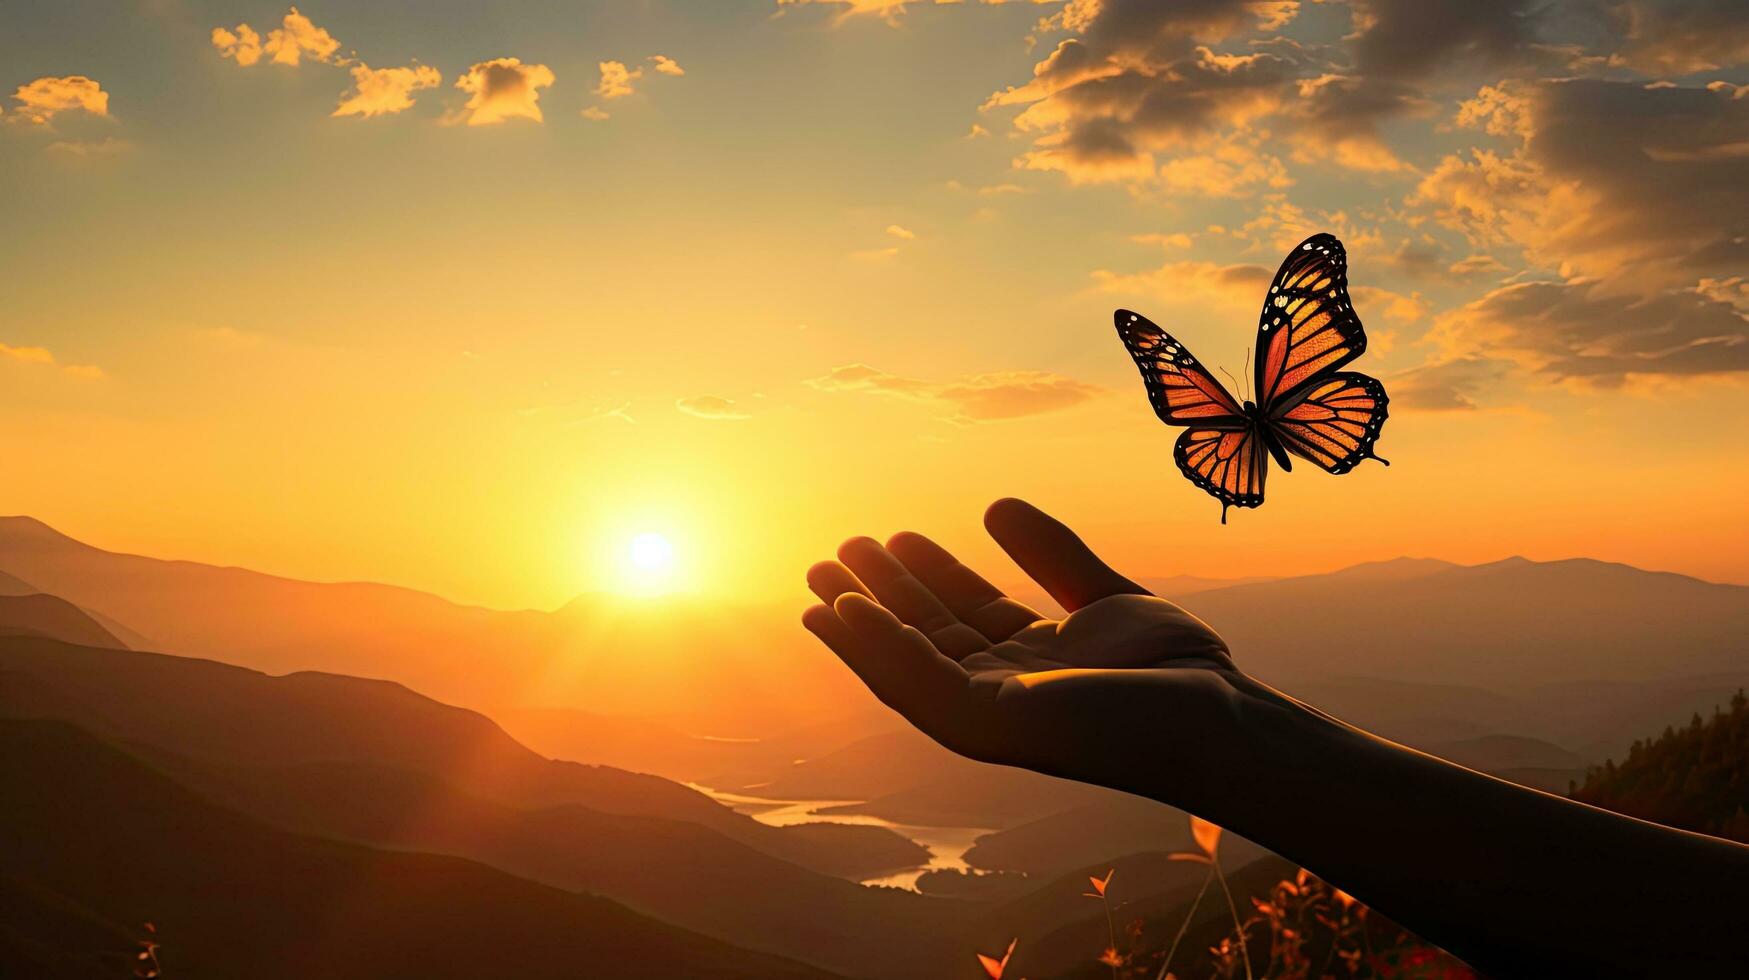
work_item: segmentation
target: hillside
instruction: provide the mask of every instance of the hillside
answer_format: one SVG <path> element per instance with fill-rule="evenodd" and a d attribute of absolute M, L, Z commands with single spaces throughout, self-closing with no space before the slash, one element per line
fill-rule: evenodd
<path fill-rule="evenodd" d="M 529 882 L 467 860 L 378 850 L 286 833 L 204 801 L 140 762 L 71 727 L 55 723 L 0 721 L 0 781 L 9 804 L 0 811 L 0 863 L 12 922 L 156 924 L 167 975 L 192 978 L 424 978 L 442 976 L 574 977 L 587 974 L 632 978 L 822 977 L 826 974 L 780 958 L 753 953 L 644 918 L 615 903 Z M 88 976 L 112 949 L 56 947 L 52 936 L 22 934 L 16 926 L 1 934 L 0 973 L 45 978 Z"/>
<path fill-rule="evenodd" d="M 1406 576 L 1398 563 L 1207 591 L 1195 595 L 1184 605 L 1223 634 L 1243 667 L 1292 691 L 1294 681 L 1346 676 L 1479 687 L 1508 694 L 1543 685 L 1583 681 L 1625 682 L 1745 670 L 1740 654 L 1740 638 L 1749 634 L 1749 587 L 1714 584 L 1683 576 L 1586 559 L 1543 562 L 1514 558 L 1474 567 L 1416 563 Z"/>
<path fill-rule="evenodd" d="M 1675 827 L 1749 843 L 1749 701 L 1741 689 L 1730 699 L 1728 711 L 1717 707 L 1705 720 L 1697 712 L 1683 728 L 1667 727 L 1658 738 L 1634 742 L 1623 761 L 1592 768 L 1571 792 L 1573 798 L 1590 804 Z"/>
<path fill-rule="evenodd" d="M 779 829 L 756 823 L 687 788 L 654 777 L 541 759 L 478 715 L 425 699 L 396 685 L 325 675 L 274 678 L 226 665 L 148 653 L 87 649 L 35 638 L 0 638 L 0 716 L 66 719 L 128 744 L 184 781 L 231 805 L 292 829 L 386 846 L 452 852 L 570 888 L 587 888 L 744 945 L 757 942 L 812 961 L 899 965 L 907 957 L 931 952 L 930 932 L 948 929 L 943 911 L 919 896 L 865 889 L 839 878 L 922 863 L 917 844 L 875 827 L 816 826 Z M 879 938 L 886 930 L 905 930 L 914 941 L 894 949 Z"/>
<path fill-rule="evenodd" d="M 837 706 L 856 703 L 860 692 L 839 665 L 819 656 L 788 604 L 735 608 L 677 597 L 656 605 L 600 595 L 583 596 L 555 611 L 501 611 L 458 604 L 415 590 L 371 583 L 314 583 L 236 568 L 115 553 L 84 544 L 28 517 L 0 517 L 0 568 L 42 590 L 113 617 L 151 638 L 150 649 L 210 658 L 279 674 L 312 670 L 394 680 L 453 704 L 484 710 L 529 707 L 523 699 L 535 697 L 541 707 L 572 707 L 600 714 L 667 720 L 697 734 L 739 736 L 769 734 L 838 717 Z"/>
<path fill-rule="evenodd" d="M 91 649 L 32 638 L 0 638 L 0 669 L 30 673 L 82 711 L 68 720 L 102 733 L 225 765 L 291 765 L 305 762 L 358 761 L 457 778 L 481 793 L 523 805 L 581 804 L 607 813 L 657 816 L 700 823 L 782 859 L 845 874 L 891 866 L 914 853 L 909 843 L 887 832 L 867 827 L 796 833 L 767 827 L 724 808 L 703 794 L 656 776 L 542 758 L 512 739 L 487 717 L 428 698 L 395 684 L 330 674 L 302 673 L 279 677 L 215 662 L 150 653 Z"/>
<path fill-rule="evenodd" d="M 0 595 L 0 636 L 34 636 L 58 639 L 78 645 L 126 649 L 127 645 L 86 612 L 56 596 L 41 594 Z"/>

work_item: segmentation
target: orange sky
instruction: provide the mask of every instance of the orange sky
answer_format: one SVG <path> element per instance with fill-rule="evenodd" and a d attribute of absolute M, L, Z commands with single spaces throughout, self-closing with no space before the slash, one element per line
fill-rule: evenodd
<path fill-rule="evenodd" d="M 1405 3 L 1212 4 L 1194 21 L 1167 4 L 787 4 L 739 0 L 516 13 L 424 4 L 153 3 L 0 8 L 0 175 L 6 285 L 0 288 L 0 512 L 31 514 L 95 545 L 323 579 L 377 579 L 498 606 L 553 606 L 580 591 L 623 587 L 626 542 L 651 530 L 675 543 L 678 587 L 744 597 L 800 596 L 802 570 L 847 534 L 919 528 L 987 559 L 977 515 L 997 495 L 1024 495 L 1059 513 L 1136 574 L 1285 575 L 1406 554 L 1470 561 L 1583 555 L 1749 583 L 1745 266 L 1749 42 L 1731 19 L 1592 24 L 1550 9 L 1428 30 Z M 1241 373 L 1268 274 L 1293 242 L 1317 229 L 1342 236 L 1371 350 L 1352 367 L 1384 378 L 1394 401 L 1376 463 L 1337 479 L 1302 467 L 1271 479 L 1267 504 L 1218 524 L 1219 505 L 1183 480 L 1109 320 L 1116 305 L 1143 310 L 1209 362 Z"/>

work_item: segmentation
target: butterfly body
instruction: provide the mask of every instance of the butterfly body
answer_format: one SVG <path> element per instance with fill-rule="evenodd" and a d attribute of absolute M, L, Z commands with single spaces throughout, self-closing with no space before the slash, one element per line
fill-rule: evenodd
<path fill-rule="evenodd" d="M 1229 507 L 1260 507 L 1270 458 L 1288 472 L 1296 455 L 1333 474 L 1344 474 L 1366 458 L 1378 458 L 1372 449 L 1387 415 L 1388 398 L 1381 383 L 1367 375 L 1337 370 L 1365 351 L 1365 334 L 1348 298 L 1345 250 L 1335 237 L 1319 233 L 1291 251 L 1270 285 L 1259 321 L 1255 370 L 1256 400 L 1237 401 L 1177 340 L 1140 315 L 1123 309 L 1114 314 L 1117 330 L 1141 371 L 1151 404 L 1164 423 L 1185 428 L 1173 452 L 1180 470 L 1194 484 L 1222 502 L 1222 523 Z"/>

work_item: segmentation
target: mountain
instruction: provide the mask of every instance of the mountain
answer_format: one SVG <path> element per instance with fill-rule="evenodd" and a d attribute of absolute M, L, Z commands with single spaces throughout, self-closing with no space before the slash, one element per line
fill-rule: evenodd
<path fill-rule="evenodd" d="M 42 594 L 0 595 L 0 636 L 35 636 L 52 638 L 79 645 L 127 649 L 126 645 L 86 612 L 58 597 Z"/>
<path fill-rule="evenodd" d="M 1749 843 L 1749 700 L 1740 688 L 1730 699 L 1728 712 L 1719 704 L 1705 720 L 1698 711 L 1684 727 L 1667 726 L 1659 737 L 1635 741 L 1620 763 L 1612 759 L 1586 773 L 1570 794 L 1579 801 L 1671 826 Z"/>
<path fill-rule="evenodd" d="M 113 553 L 81 543 L 29 517 L 0 517 L 0 568 L 86 609 L 100 609 L 151 638 L 151 649 L 221 660 L 274 673 L 315 670 L 396 680 L 450 703 L 486 710 L 537 705 L 653 719 L 704 735 L 752 737 L 836 719 L 844 705 L 864 703 L 854 680 L 832 658 L 819 655 L 789 604 L 740 606 L 675 596 L 656 604 L 600 595 L 583 596 L 554 612 L 494 610 L 463 605 L 413 590 L 370 583 L 314 583 L 242 569 Z"/>
<path fill-rule="evenodd" d="M 513 741 L 486 718 L 426 699 L 391 683 L 312 674 L 278 678 L 207 661 L 148 653 L 81 648 L 38 638 L 0 638 L 0 716 L 70 721 L 118 742 L 207 798 L 285 829 L 385 848 L 441 853 L 470 858 L 545 884 L 601 894 L 699 933 L 849 972 L 897 976 L 914 974 L 918 959 L 939 956 L 955 921 L 954 909 L 910 893 L 865 888 L 822 871 L 854 876 L 923 864 L 928 855 L 916 844 L 883 828 L 822 825 L 777 829 L 730 811 L 700 793 L 652 776 L 543 759 Z M 909 942 L 895 947 L 884 935 L 903 931 Z"/>
<path fill-rule="evenodd" d="M 822 977 L 829 974 L 781 958 L 754 953 L 643 917 L 611 901 L 544 886 L 459 858 L 380 850 L 287 833 L 205 801 L 141 762 L 70 726 L 57 723 L 0 721 L 0 781 L 9 805 L 0 810 L 0 899 L 6 903 L 8 928 L 0 933 L 0 974 L 46 978 L 89 976 L 131 951 L 120 943 L 120 931 L 153 921 L 166 975 L 193 978 L 415 978 L 498 976 L 567 978 L 582 975 L 655 978 Z M 82 928 L 93 944 L 80 949 L 55 942 Z"/>
<path fill-rule="evenodd" d="M 40 592 L 36 587 L 21 579 L 4 571 L 0 571 L 0 595 L 9 596 L 17 596 L 33 594 Z"/>
<path fill-rule="evenodd" d="M 211 661 L 149 653 L 85 648 L 37 638 L 0 638 L 0 670 L 29 675 L 57 694 L 57 704 L 46 713 L 109 736 L 220 765 L 249 766 L 347 762 L 393 767 L 453 780 L 472 791 L 519 806 L 581 805 L 609 814 L 657 817 L 696 823 L 783 860 L 847 874 L 889 868 L 915 855 L 915 848 L 897 835 L 871 827 L 811 828 L 798 832 L 770 827 L 729 810 L 699 792 L 655 776 L 543 758 L 516 742 L 485 716 L 438 702 L 390 682 L 308 672 L 278 677 Z M 34 704 L 0 705 L 14 716 L 31 717 Z"/>
<path fill-rule="evenodd" d="M 1515 558 L 1478 566 L 1417 565 L 1406 576 L 1401 562 L 1202 592 L 1185 605 L 1223 634 L 1242 667 L 1293 691 L 1292 681 L 1347 676 L 1474 686 L 1509 694 L 1539 685 L 1584 681 L 1630 682 L 1743 670 L 1744 637 L 1749 636 L 1749 587 L 1708 583 L 1690 577 L 1586 559 L 1538 562 Z"/>

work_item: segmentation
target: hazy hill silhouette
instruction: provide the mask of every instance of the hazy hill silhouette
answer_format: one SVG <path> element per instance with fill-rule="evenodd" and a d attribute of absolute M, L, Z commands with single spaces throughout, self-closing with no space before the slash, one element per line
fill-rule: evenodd
<path fill-rule="evenodd" d="M 602 894 L 662 919 L 746 947 L 772 951 L 843 971 L 900 976 L 941 955 L 956 911 L 912 894 L 863 888 L 824 871 L 860 874 L 921 864 L 927 855 L 915 843 L 878 828 L 823 825 L 775 829 L 734 813 L 694 791 L 657 777 L 542 759 L 473 712 L 442 705 L 391 683 L 311 673 L 278 678 L 214 662 L 156 654 L 77 647 L 43 638 L 0 638 L 0 716 L 64 719 L 119 741 L 207 797 L 286 829 L 376 846 L 465 856 L 549 885 Z M 903 932 L 910 941 L 894 946 L 884 937 Z"/>
<path fill-rule="evenodd" d="M 549 977 L 817 977 L 829 975 L 794 962 L 741 949 L 645 918 L 614 902 L 539 885 L 464 859 L 374 849 L 290 834 L 207 802 L 131 757 L 68 725 L 0 720 L 0 779 L 8 804 L 0 810 L 0 855 L 9 920 L 53 925 L 61 936 L 80 925 L 157 923 L 166 974 L 179 977 L 324 978 Z M 113 950 L 46 947 L 14 926 L 0 935 L 0 964 L 7 975 L 47 978 L 91 976 Z M 114 941 L 93 929 L 93 940 Z"/>
<path fill-rule="evenodd" d="M 1585 559 L 1542 562 L 1513 558 L 1478 566 L 1395 562 L 1361 566 L 1337 572 L 1213 590 L 1198 594 L 1185 605 L 1224 635 L 1244 668 L 1272 681 L 1352 675 L 1427 683 L 1466 684 L 1510 693 L 1545 684 L 1579 681 L 1633 681 L 1743 670 L 1742 638 L 1749 635 L 1749 587 L 1708 583 L 1686 576 Z"/>
<path fill-rule="evenodd" d="M 305 763 L 350 762 L 398 768 L 437 776 L 477 793 L 518 806 L 579 805 L 610 814 L 658 817 L 700 824 L 780 859 L 844 874 L 903 865 L 916 854 L 913 845 L 894 834 L 872 827 L 771 828 L 727 809 L 701 793 L 656 776 L 543 758 L 516 742 L 485 716 L 435 701 L 393 683 L 311 672 L 277 677 L 212 661 L 141 652 L 86 648 L 40 638 L 0 638 L 0 670 L 33 676 L 57 694 L 57 703 L 45 712 L 123 741 L 153 746 L 208 763 L 237 766 L 287 766 Z M 29 716 L 35 705 L 17 702 L 6 709 L 15 716 Z M 74 717 L 54 714 L 76 709 Z"/>
<path fill-rule="evenodd" d="M 84 611 L 60 598 L 44 594 L 0 595 L 0 636 L 37 636 L 55 638 L 82 645 L 127 649 L 127 645 Z"/>
<path fill-rule="evenodd" d="M 674 595 L 655 602 L 600 595 L 581 596 L 554 612 L 494 610 L 459 604 L 415 590 L 372 583 L 314 583 L 235 568 L 114 553 L 81 543 L 30 517 L 0 517 L 0 568 L 46 592 L 120 620 L 151 639 L 150 649 L 215 659 L 276 673 L 315 670 L 395 680 L 450 703 L 491 710 L 503 707 L 575 707 L 602 714 L 677 720 L 683 729 L 709 735 L 766 734 L 833 717 L 861 693 L 841 668 L 818 655 L 787 604 L 735 608 Z"/>

